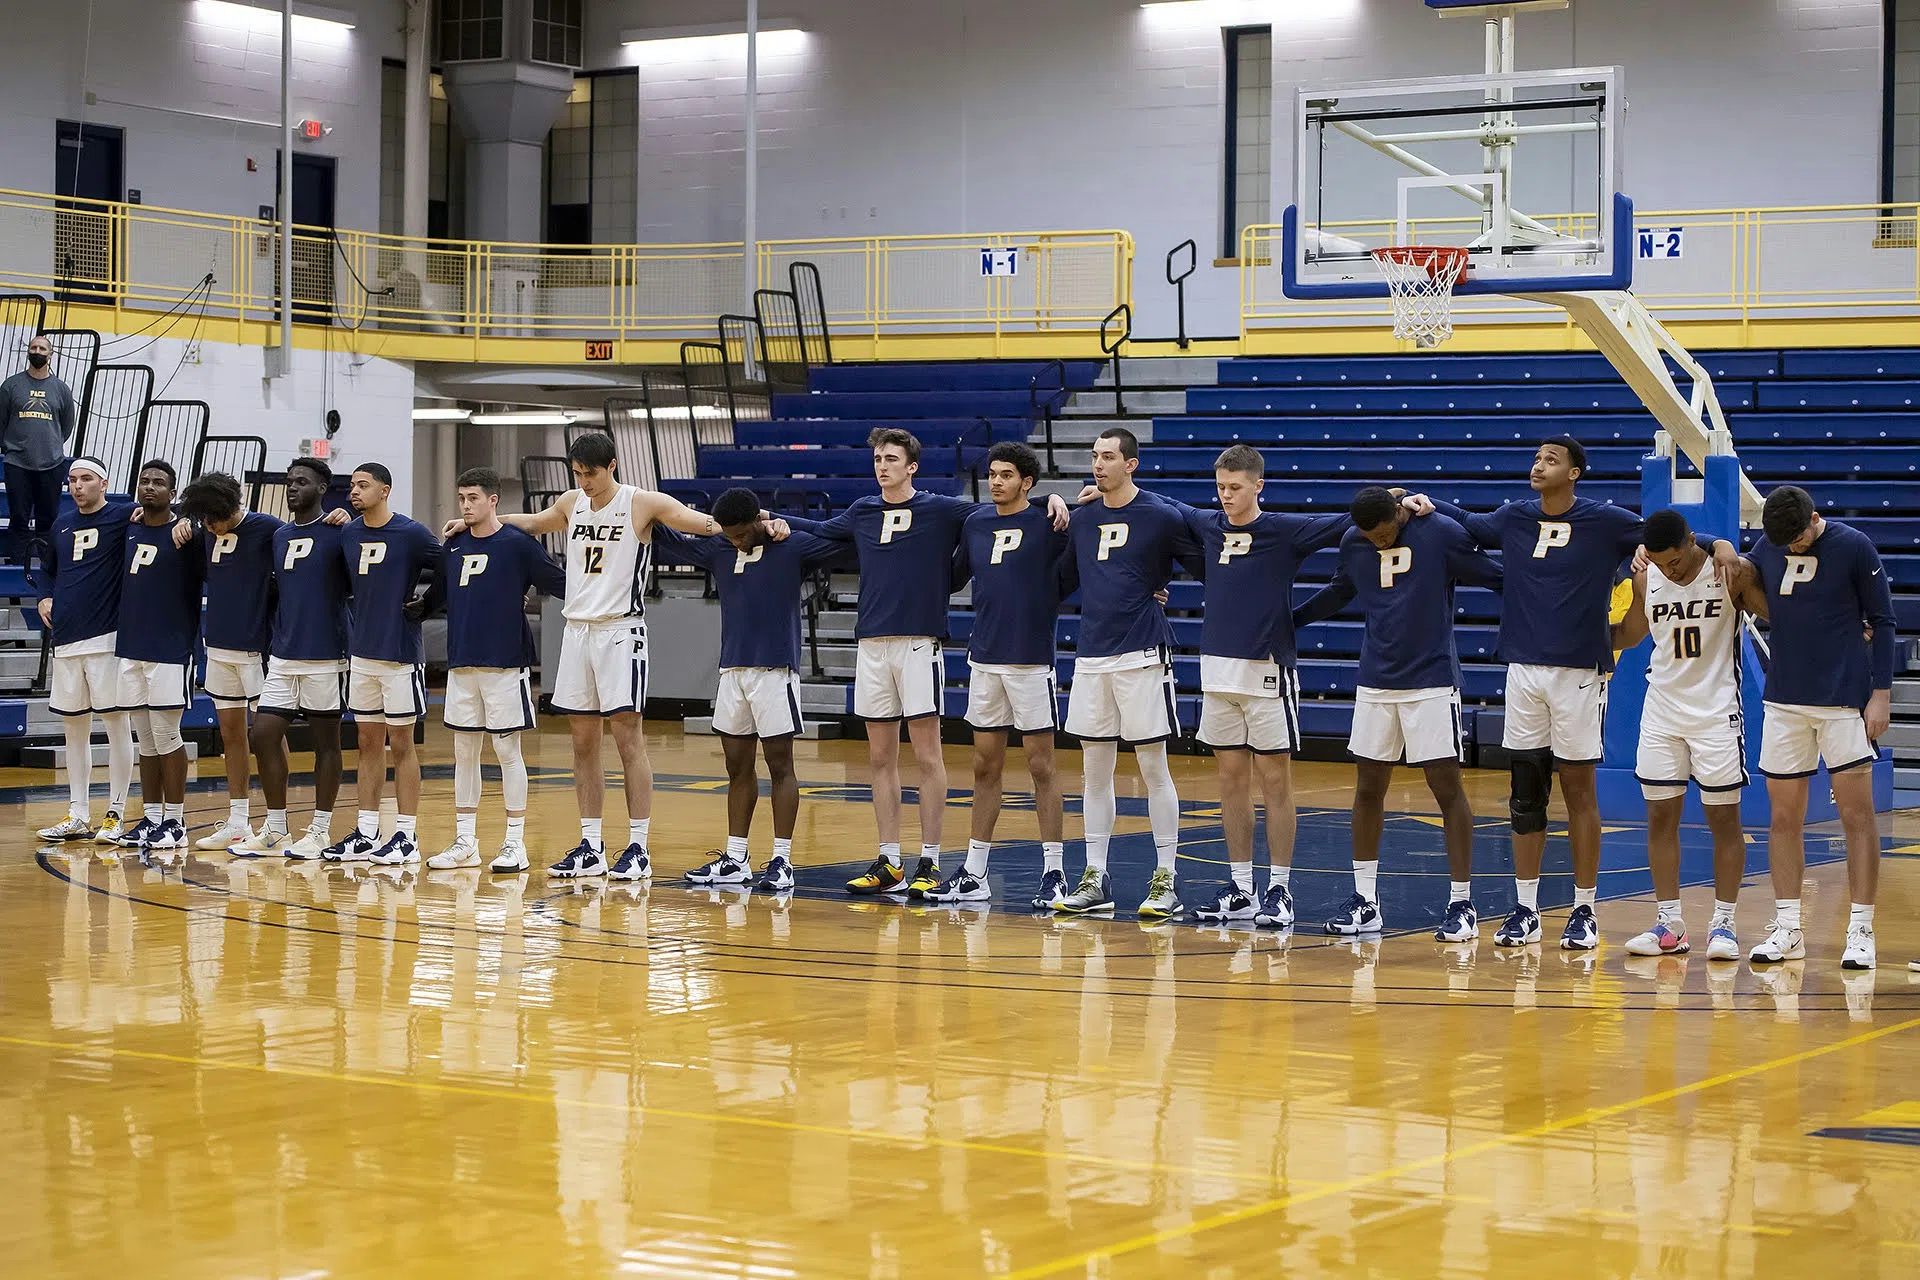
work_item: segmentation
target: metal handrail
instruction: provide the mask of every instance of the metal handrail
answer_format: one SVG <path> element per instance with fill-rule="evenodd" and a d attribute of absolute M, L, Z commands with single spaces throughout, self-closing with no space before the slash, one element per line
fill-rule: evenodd
<path fill-rule="evenodd" d="M 1116 415 L 1124 414 L 1120 350 L 1131 337 L 1132 329 L 1132 307 L 1124 302 L 1119 305 L 1101 322 L 1100 337 L 1102 350 L 1112 359 L 1114 383 L 1115 411 Z M 1109 340 L 1109 325 L 1117 319 L 1123 322 L 1114 332 L 1118 335 Z"/>
<path fill-rule="evenodd" d="M 1166 275 L 1168 283 L 1176 288 L 1177 320 L 1177 346 L 1186 351 L 1190 346 L 1186 325 L 1185 282 L 1197 268 L 1197 245 L 1194 239 L 1189 238 L 1169 251 L 1166 260 Z M 1176 274 L 1174 263 L 1182 250 L 1187 252 L 1188 258 L 1185 269 Z"/>

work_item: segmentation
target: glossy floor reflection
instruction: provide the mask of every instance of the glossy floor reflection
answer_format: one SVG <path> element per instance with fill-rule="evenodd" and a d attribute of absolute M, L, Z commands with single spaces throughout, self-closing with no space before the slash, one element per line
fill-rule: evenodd
<path fill-rule="evenodd" d="M 553 886 L 542 878 L 335 868 L 190 855 L 163 862 L 37 850 L 26 832 L 61 812 L 47 776 L 20 773 L 0 857 L 0 1143 L 9 1177 L 0 1208 L 0 1275 L 25 1277 L 836 1276 L 1478 1276 L 1518 1270 L 1571 1276 L 1920 1275 L 1920 987 L 1915 862 L 1902 852 L 1884 870 L 1878 973 L 1844 979 L 1837 962 L 1846 896 L 1837 864 L 1809 872 L 1810 960 L 1767 973 L 1692 959 L 1632 960 L 1618 946 L 1650 912 L 1643 897 L 1603 905 L 1604 949 L 1581 959 L 1538 948 L 1441 947 L 1419 933 L 1354 945 L 1315 935 L 1044 920 L 1019 911 L 933 912 L 804 896 L 783 905 L 675 885 L 721 833 L 724 797 L 711 787 L 665 784 L 656 805 L 654 887 Z M 861 856 L 873 840 L 860 743 L 803 746 L 801 776 L 821 788 L 804 808 L 798 851 L 816 864 Z M 572 840 L 564 737 L 541 741 L 532 833 L 545 845 Z M 663 777 L 718 778 L 718 747 L 657 726 L 650 738 Z M 1303 804 L 1336 811 L 1350 771 L 1303 765 Z M 430 781 L 421 832 L 430 851 L 450 837 L 450 786 Z M 1179 760 L 1183 796 L 1216 797 L 1208 761 Z M 1743 899 L 1742 931 L 1758 936 L 1771 896 L 1756 878 Z M 1478 777 L 1476 809 L 1498 815 L 1504 780 Z M 203 828 L 225 811 L 220 791 L 193 792 Z M 1920 821 L 1890 820 L 1891 848 L 1920 843 Z M 1424 798 L 1411 774 L 1392 804 L 1417 814 Z M 1333 867 L 1333 827 L 1301 860 Z M 1031 813 L 1009 812 L 1009 836 L 1031 839 Z M 1197 886 L 1219 873 L 1198 860 L 1181 870 Z M 499 838 L 490 795 L 482 845 Z"/>

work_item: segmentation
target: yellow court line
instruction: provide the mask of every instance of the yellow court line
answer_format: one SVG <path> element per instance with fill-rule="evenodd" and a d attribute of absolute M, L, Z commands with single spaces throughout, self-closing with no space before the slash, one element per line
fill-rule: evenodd
<path fill-rule="evenodd" d="M 1359 1177 L 1224 1212 L 1182 1226 L 1137 1236 L 1009 1273 L 1002 1280 L 1031 1280 L 1071 1272 L 1084 1272 L 1093 1261 L 1106 1260 L 1175 1240 L 1271 1215 L 1287 1209 L 1376 1186 L 1503 1148 L 1533 1141 L 1613 1117 L 1831 1054 L 1920 1026 L 1919 1017 L 1827 1045 L 1781 1057 L 1627 1101 L 1599 1107 L 1515 1133 L 1488 1138 L 1451 1152 L 1443 1152 Z"/>
<path fill-rule="evenodd" d="M 1317 1187 L 1330 1185 L 1314 1180 L 1242 1173 L 1230 1170 L 1119 1159 L 1079 1153 L 800 1123 L 766 1118 L 609 1103 L 562 1098 L 558 1095 L 445 1084 L 433 1081 L 366 1075 L 287 1066 L 270 1066 L 154 1052 L 0 1035 L 1 1044 L 196 1067 L 404 1089 L 530 1104 L 566 1106 L 631 1115 L 735 1125 L 917 1147 L 936 1147 L 1154 1173 L 1174 1173 L 1272 1185 L 1279 1181 Z"/>

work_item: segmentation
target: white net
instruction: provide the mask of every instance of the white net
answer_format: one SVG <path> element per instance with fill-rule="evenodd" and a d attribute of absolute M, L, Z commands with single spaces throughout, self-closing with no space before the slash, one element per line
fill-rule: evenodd
<path fill-rule="evenodd" d="M 1452 292 L 1468 261 L 1466 249 L 1446 247 L 1392 246 L 1370 251 L 1388 285 L 1395 318 L 1395 337 L 1412 340 L 1419 348 L 1432 348 L 1452 335 Z"/>

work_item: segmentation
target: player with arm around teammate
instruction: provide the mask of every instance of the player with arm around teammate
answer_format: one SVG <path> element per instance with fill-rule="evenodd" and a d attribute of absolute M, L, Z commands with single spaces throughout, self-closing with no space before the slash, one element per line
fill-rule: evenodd
<path fill-rule="evenodd" d="M 567 449 L 576 485 L 539 514 L 504 514 L 501 521 L 534 536 L 564 533 L 566 566 L 565 625 L 558 668 L 549 691 L 553 710 L 569 717 L 581 840 L 547 872 L 552 878 L 608 877 L 633 883 L 652 877 L 648 849 L 653 786 L 643 727 L 647 664 L 643 593 L 649 564 L 651 531 L 658 525 L 701 537 L 718 532 L 718 523 L 667 495 L 619 482 L 613 440 L 602 432 L 590 432 L 577 437 Z M 602 763 L 603 720 L 611 731 L 623 770 L 629 825 L 629 842 L 609 868 L 603 832 L 605 785 Z"/>
<path fill-rule="evenodd" d="M 1378 934 L 1384 927 L 1376 888 L 1385 799 L 1395 765 L 1402 763 L 1421 769 L 1441 813 L 1451 879 L 1448 904 L 1435 940 L 1459 944 L 1477 937 L 1477 916 L 1471 903 L 1472 813 L 1462 784 L 1459 667 L 1454 641 L 1454 586 L 1457 581 L 1499 590 L 1503 573 L 1456 522 L 1440 514 L 1418 520 L 1385 488 L 1369 487 L 1357 493 L 1349 509 L 1354 527 L 1340 541 L 1340 567 L 1331 583 L 1293 614 L 1296 628 L 1332 616 L 1357 598 L 1366 621 L 1349 749 L 1359 763 L 1352 813 L 1352 841 L 1355 891 L 1326 924 L 1328 934 Z"/>
<path fill-rule="evenodd" d="M 1647 690 L 1641 721 L 1635 771 L 1647 803 L 1649 860 L 1657 902 L 1655 926 L 1625 943 L 1628 954 L 1651 957 L 1690 951 L 1680 900 L 1678 832 L 1688 781 L 1697 784 L 1714 845 L 1715 903 L 1707 947 L 1708 960 L 1739 960 L 1735 908 L 1746 861 L 1739 805 L 1748 777 L 1744 762 L 1744 730 L 1741 695 L 1742 609 L 1762 604 L 1751 562 L 1741 559 L 1730 572 L 1717 565 L 1678 512 L 1665 509 L 1648 517 L 1643 538 L 1649 564 L 1633 576 L 1633 598 L 1624 619 L 1612 628 L 1614 649 L 1623 651 L 1651 637 Z"/>
<path fill-rule="evenodd" d="M 1750 555 L 1761 582 L 1770 643 L 1759 771 L 1766 776 L 1771 810 L 1768 854 L 1776 900 L 1776 919 L 1749 959 L 1756 965 L 1804 957 L 1800 894 L 1804 868 L 1804 824 L 1810 777 L 1825 763 L 1845 835 L 1851 907 L 1841 967 L 1868 971 L 1877 964 L 1873 924 L 1880 858 L 1880 838 L 1873 806 L 1871 773 L 1878 739 L 1889 727 L 1895 629 L 1888 579 L 1874 543 L 1855 528 L 1821 518 L 1805 490 L 1784 485 L 1770 492 L 1763 507 L 1763 536 Z"/>
<path fill-rule="evenodd" d="M 524 830 L 529 783 L 520 737 L 535 724 L 531 669 L 538 655 L 525 612 L 525 598 L 531 589 L 556 598 L 565 594 L 565 574 L 536 539 L 499 521 L 500 477 L 492 468 L 465 469 L 455 481 L 463 529 L 445 540 L 440 571 L 417 610 L 423 617 L 444 605 L 447 615 L 448 666 L 444 721 L 454 735 L 456 835 L 453 844 L 427 861 L 431 870 L 450 870 L 480 865 L 477 825 L 482 786 L 481 737 L 489 739 L 501 771 L 506 824 L 504 838 L 490 869 L 502 874 L 529 870 Z"/>
<path fill-rule="evenodd" d="M 690 884 L 716 888 L 752 887 L 757 893 L 788 894 L 794 887 L 792 844 L 797 821 L 799 786 L 793 760 L 793 741 L 802 728 L 799 700 L 801 601 L 804 582 L 816 569 L 848 563 L 852 555 L 844 544 L 797 531 L 776 542 L 751 490 L 736 488 L 723 492 L 713 503 L 712 515 L 722 531 L 719 537 L 692 538 L 665 529 L 657 531 L 659 557 L 701 565 L 711 573 L 721 612 L 720 677 L 714 705 L 713 728 L 721 738 L 728 771 L 728 836 L 725 849 L 686 876 Z M 756 744 L 769 769 L 773 816 L 772 855 L 756 878 L 748 843 L 759 790 L 755 759 Z"/>

